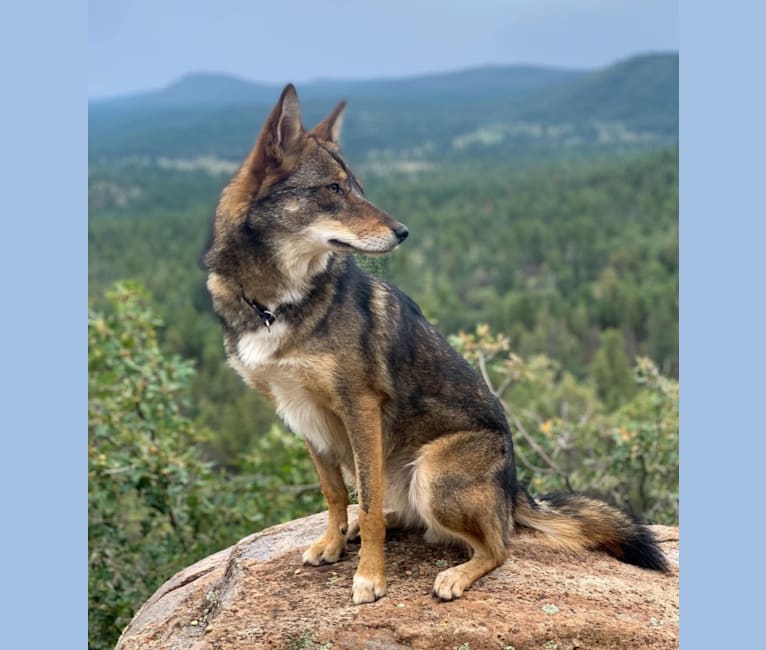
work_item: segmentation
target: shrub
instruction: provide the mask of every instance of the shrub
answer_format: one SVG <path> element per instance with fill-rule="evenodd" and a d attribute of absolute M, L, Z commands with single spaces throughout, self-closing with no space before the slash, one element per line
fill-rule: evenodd
<path fill-rule="evenodd" d="M 262 527 L 321 508 L 321 499 L 312 465 L 299 440 L 275 425 L 260 439 L 253 454 L 243 460 L 240 474 L 226 475 L 205 459 L 202 449 L 212 433 L 195 425 L 185 414 L 185 396 L 194 370 L 190 362 L 162 353 L 156 337 L 161 324 L 148 307 L 148 299 L 138 286 L 123 282 L 107 295 L 110 307 L 107 313 L 90 313 L 89 324 L 89 646 L 94 649 L 111 648 L 137 608 L 164 581 L 176 571 Z"/>

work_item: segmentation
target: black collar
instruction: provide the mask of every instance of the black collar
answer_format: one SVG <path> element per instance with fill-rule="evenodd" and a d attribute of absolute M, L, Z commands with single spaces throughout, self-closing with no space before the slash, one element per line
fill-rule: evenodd
<path fill-rule="evenodd" d="M 267 329 L 274 323 L 279 313 L 283 311 L 284 305 L 279 305 L 273 312 L 254 300 L 249 298 L 245 294 L 243 289 L 241 295 L 244 302 L 254 310 L 257 315 L 263 322 Z"/>
<path fill-rule="evenodd" d="M 277 306 L 274 310 L 270 310 L 265 306 L 246 295 L 243 287 L 241 287 L 241 298 L 256 314 L 267 328 L 271 327 L 278 317 L 286 317 L 295 316 L 296 310 L 299 310 L 301 305 L 305 305 L 307 301 L 311 301 L 316 294 L 311 290 L 303 302 L 295 303 L 283 303 Z M 336 262 L 336 256 L 332 255 L 325 270 L 323 271 L 322 276 L 328 274 L 330 270 Z"/>

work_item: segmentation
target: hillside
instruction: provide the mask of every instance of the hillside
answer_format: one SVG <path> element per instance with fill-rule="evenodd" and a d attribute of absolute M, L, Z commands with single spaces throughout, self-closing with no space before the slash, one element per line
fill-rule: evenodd
<path fill-rule="evenodd" d="M 632 58 L 568 83 L 563 83 L 551 88 L 546 93 L 533 96 L 519 114 L 528 118 L 549 122 L 563 122 L 568 121 L 583 122 L 587 120 L 629 124 L 638 131 L 676 138 L 678 131 L 678 56 L 657 54 Z"/>
<path fill-rule="evenodd" d="M 586 72 L 533 66 L 516 65 L 512 66 L 487 66 L 451 72 L 410 77 L 372 80 L 346 80 L 324 79 L 299 85 L 302 101 L 332 101 L 339 97 L 384 99 L 397 98 L 405 102 L 418 102 L 435 97 L 465 98 L 467 92 L 476 93 L 481 97 L 514 97 L 578 78 Z M 143 93 L 90 101 L 90 109 L 121 112 L 134 111 L 140 112 L 165 109 L 216 108 L 238 105 L 273 104 L 283 85 L 252 82 L 228 75 L 209 73 L 187 74 L 163 89 Z"/>
<path fill-rule="evenodd" d="M 593 72 L 528 66 L 494 66 L 402 79 L 349 81 L 321 80 L 299 86 L 307 124 L 317 120 L 342 96 L 350 102 L 344 135 L 344 149 L 353 162 L 369 159 L 442 159 L 445 155 L 460 158 L 491 155 L 516 156 L 553 150 L 608 150 L 673 144 L 678 138 L 678 54 L 642 55 Z M 178 157 L 212 156 L 230 160 L 241 159 L 280 90 L 280 86 L 255 83 L 222 75 L 204 74 L 187 76 L 161 90 L 89 103 L 90 156 L 93 160 L 131 156 Z"/>

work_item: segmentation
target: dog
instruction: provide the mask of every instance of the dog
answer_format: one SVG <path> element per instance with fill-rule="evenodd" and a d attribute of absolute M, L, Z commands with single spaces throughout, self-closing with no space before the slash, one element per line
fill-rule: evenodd
<path fill-rule="evenodd" d="M 339 143 L 345 100 L 309 132 L 303 128 L 296 89 L 286 85 L 248 156 L 221 194 L 204 263 L 208 271 L 207 286 L 222 327 L 227 360 L 249 386 L 268 395 L 287 426 L 304 437 L 328 505 L 328 530 L 303 553 L 304 564 L 336 563 L 352 535 L 361 534 L 360 556 L 351 591 L 354 604 L 373 602 L 385 594 L 384 543 L 387 526 L 425 528 L 427 541 L 460 542 L 471 552 L 468 561 L 437 574 L 432 593 L 444 602 L 456 599 L 479 578 L 504 562 L 512 533 L 518 526 L 540 530 L 570 549 L 601 549 L 626 562 L 652 569 L 667 571 L 666 561 L 649 529 L 628 515 L 600 501 L 576 494 L 555 494 L 533 499 L 517 479 L 511 433 L 501 404 L 482 378 L 425 318 L 416 303 L 395 286 L 358 268 L 352 254 L 381 255 L 396 249 L 409 235 L 406 226 L 367 200 L 362 184 L 340 155 Z M 358 521 L 348 526 L 349 485 L 355 485 L 358 497 Z"/>

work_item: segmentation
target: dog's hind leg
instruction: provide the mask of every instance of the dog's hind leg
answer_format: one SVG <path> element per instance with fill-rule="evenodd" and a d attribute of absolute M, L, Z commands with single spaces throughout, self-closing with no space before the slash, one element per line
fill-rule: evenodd
<path fill-rule="evenodd" d="M 337 562 L 345 548 L 348 529 L 348 521 L 347 508 L 349 501 L 348 491 L 344 482 L 340 466 L 336 461 L 318 452 L 308 442 L 307 446 L 314 462 L 319 476 L 321 489 L 328 505 L 328 525 L 325 535 L 313 543 L 305 552 L 302 557 L 304 564 L 318 565 L 324 563 L 332 563 Z"/>
<path fill-rule="evenodd" d="M 449 434 L 428 444 L 422 449 L 416 462 L 410 487 L 410 501 L 428 527 L 427 538 L 432 541 L 461 542 L 468 546 L 471 552 L 471 560 L 437 574 L 433 589 L 434 595 L 443 600 L 452 600 L 458 597 L 479 578 L 504 562 L 507 555 L 507 545 L 511 527 L 510 505 L 498 477 L 505 463 L 506 443 L 502 433 L 475 431 Z"/>

